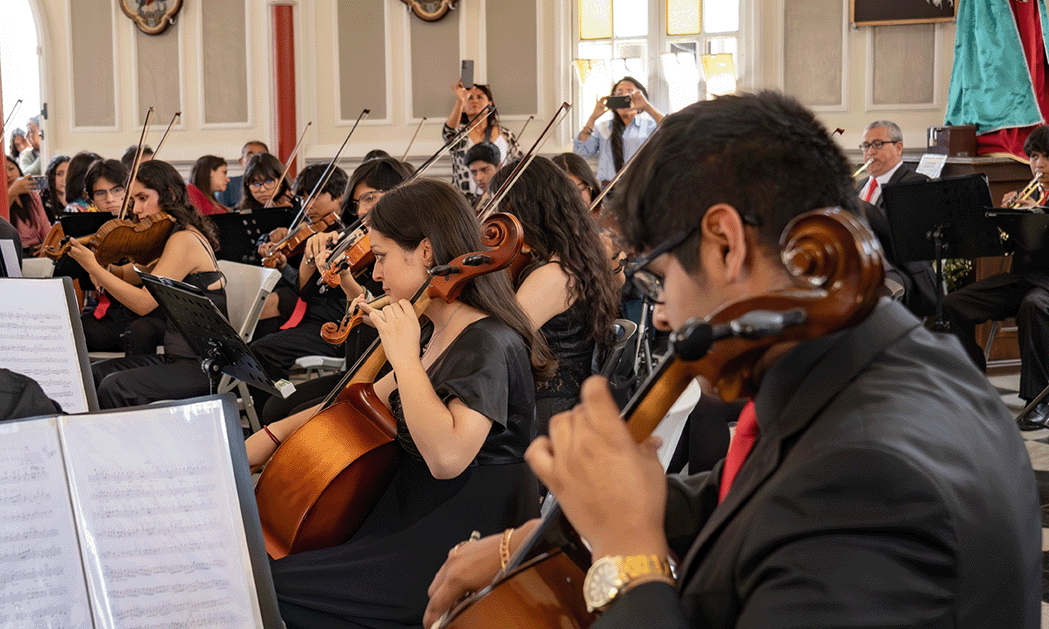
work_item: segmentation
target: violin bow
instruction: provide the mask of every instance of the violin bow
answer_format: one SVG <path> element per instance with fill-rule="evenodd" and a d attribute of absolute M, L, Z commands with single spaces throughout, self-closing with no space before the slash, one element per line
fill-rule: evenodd
<path fill-rule="evenodd" d="M 143 153 L 145 136 L 150 125 L 154 110 L 154 106 L 150 106 L 147 110 L 135 156 L 125 187 L 125 192 L 118 218 L 122 219 L 125 218 L 131 199 L 131 188 L 137 176 Z"/>
<path fill-rule="evenodd" d="M 599 193 L 591 203 L 587 211 L 592 213 L 599 205 L 612 188 L 622 177 L 628 170 L 645 145 L 652 136 L 651 134 L 638 148 L 626 163 L 620 169 L 609 183 Z"/>
<path fill-rule="evenodd" d="M 154 158 L 156 158 L 156 156 L 160 151 L 164 144 L 174 124 L 181 115 L 181 111 L 176 111 L 173 116 L 168 125 L 165 132 L 162 137 L 158 145 L 153 154 Z"/>
<path fill-rule="evenodd" d="M 401 160 L 402 162 L 406 160 L 411 148 L 419 133 L 423 125 L 426 121 L 427 117 L 423 116 L 414 133 L 409 143 Z"/>
<path fill-rule="evenodd" d="M 305 134 L 312 124 L 312 121 L 309 121 L 300 136 L 292 152 L 289 156 L 284 169 L 276 183 L 274 195 L 276 195 L 276 191 L 280 190 L 281 186 L 287 175 L 301 145 L 304 139 Z M 264 205 L 264 209 L 272 207 L 272 204 L 275 197 L 271 196 Z M 293 227 L 298 218 L 296 216 L 296 221 L 292 222 Z"/>
<path fill-rule="evenodd" d="M 572 105 L 564 101 L 555 113 L 546 127 L 517 165 L 500 187 L 492 196 L 480 214 L 479 221 L 483 222 L 496 211 L 498 204 L 521 175 L 537 154 L 539 150 L 548 138 L 552 129 L 566 117 Z"/>
<path fill-rule="evenodd" d="M 364 109 L 361 113 L 351 129 L 345 138 L 342 144 L 328 165 L 312 191 L 303 204 L 298 216 L 291 229 L 293 229 L 299 217 L 305 216 L 308 210 L 312 205 L 316 198 L 327 184 L 333 173 L 339 158 L 346 145 L 360 122 L 370 113 L 370 109 Z"/>
<path fill-rule="evenodd" d="M 463 130 L 457 133 L 407 178 L 402 184 L 413 181 L 421 176 L 434 163 L 446 152 L 464 138 L 488 116 L 494 110 L 494 106 L 489 104 L 467 123 Z"/>
<path fill-rule="evenodd" d="M 530 122 L 534 119 L 534 115 L 529 115 L 521 129 L 517 136 L 519 142 L 522 137 Z"/>
<path fill-rule="evenodd" d="M 16 102 L 13 107 L 11 111 L 5 119 L 3 127 L 6 129 L 10 120 L 17 111 L 24 100 L 20 98 Z"/>

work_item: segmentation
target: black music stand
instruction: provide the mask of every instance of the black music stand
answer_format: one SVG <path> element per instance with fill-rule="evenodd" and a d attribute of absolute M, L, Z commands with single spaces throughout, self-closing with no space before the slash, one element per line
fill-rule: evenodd
<path fill-rule="evenodd" d="M 219 380 L 223 374 L 283 398 L 291 394 L 295 388 L 289 384 L 282 386 L 270 380 L 243 340 L 211 300 L 197 287 L 189 284 L 140 272 L 143 283 L 156 300 L 167 319 L 185 338 L 201 361 L 201 367 L 210 377 L 213 391 L 217 390 Z"/>
<path fill-rule="evenodd" d="M 890 228 L 892 243 L 898 262 L 936 261 L 937 277 L 937 298 L 934 330 L 949 331 L 949 324 L 944 320 L 942 311 L 943 259 L 948 256 L 966 258 L 1001 256 L 1004 252 L 997 226 L 985 213 L 992 205 L 988 183 L 983 175 L 974 174 L 933 180 L 885 185 L 883 191 L 884 203 Z"/>
<path fill-rule="evenodd" d="M 220 246 L 216 252 L 217 258 L 246 264 L 259 265 L 261 260 L 257 252 L 257 242 L 261 236 L 269 234 L 273 229 L 290 226 L 294 208 L 282 207 L 250 210 L 242 212 L 233 212 L 226 214 L 217 214 L 208 216 L 216 224 Z"/>

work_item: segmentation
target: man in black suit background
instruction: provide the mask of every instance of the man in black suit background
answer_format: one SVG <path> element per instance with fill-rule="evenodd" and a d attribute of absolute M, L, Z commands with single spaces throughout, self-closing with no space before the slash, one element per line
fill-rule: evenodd
<path fill-rule="evenodd" d="M 887 276 L 903 285 L 904 290 L 903 304 L 917 316 L 922 317 L 934 314 L 937 293 L 936 274 L 930 262 L 900 262 L 896 256 L 882 193 L 884 185 L 928 180 L 927 176 L 916 172 L 901 159 L 904 151 L 902 130 L 892 121 L 881 120 L 870 123 L 864 130 L 863 143 L 859 146 L 865 161 L 871 161 L 867 169 L 869 176 L 859 184 L 857 190 L 863 203 L 862 208 L 873 230 L 879 239 L 892 268 L 887 270 Z"/>
<path fill-rule="evenodd" d="M 757 395 L 741 416 L 727 461 L 692 477 L 664 477 L 651 443 L 633 443 L 605 383 L 596 377 L 585 382 L 579 407 L 552 418 L 549 435 L 536 438 L 525 457 L 592 550 L 593 565 L 584 584 L 584 597 L 604 610 L 593 629 L 896 627 L 1003 627 L 1033 629 L 1040 625 L 1041 539 L 1039 502 L 1027 450 L 998 395 L 954 341 L 929 332 L 899 304 L 884 300 L 856 326 L 812 341 L 774 344 L 756 363 Z M 830 205 L 855 210 L 855 197 L 846 160 L 811 112 L 789 97 L 765 91 L 701 101 L 667 117 L 638 155 L 613 203 L 627 245 L 644 254 L 632 270 L 658 304 L 653 322 L 666 329 L 713 312 L 726 304 L 792 285 L 779 254 L 779 236 L 793 216 Z M 534 524 L 457 547 L 433 581 L 426 627 L 465 590 L 480 590 L 499 569 L 501 544 L 513 551 Z M 664 557 L 679 557 L 676 577 L 670 576 Z"/>

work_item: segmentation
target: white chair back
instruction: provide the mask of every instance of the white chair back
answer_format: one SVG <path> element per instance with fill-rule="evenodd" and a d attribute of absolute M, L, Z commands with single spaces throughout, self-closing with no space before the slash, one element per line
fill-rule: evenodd
<path fill-rule="evenodd" d="M 53 276 L 54 266 L 54 262 L 48 258 L 23 258 L 22 265 L 22 271 L 23 277 L 32 278 L 48 278 Z"/>
<path fill-rule="evenodd" d="M 224 260 L 218 260 L 218 266 L 226 278 L 226 286 L 227 308 L 230 322 L 245 342 L 249 341 L 253 333 L 267 296 L 273 291 L 280 278 L 279 270 L 272 269 Z"/>

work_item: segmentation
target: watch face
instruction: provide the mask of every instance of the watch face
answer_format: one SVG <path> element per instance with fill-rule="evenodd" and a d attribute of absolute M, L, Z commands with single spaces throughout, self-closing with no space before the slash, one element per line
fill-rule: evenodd
<path fill-rule="evenodd" d="M 619 576 L 619 570 L 615 562 L 607 558 L 603 558 L 591 566 L 584 583 L 584 597 L 591 611 L 607 605 L 615 596 L 621 583 Z"/>

